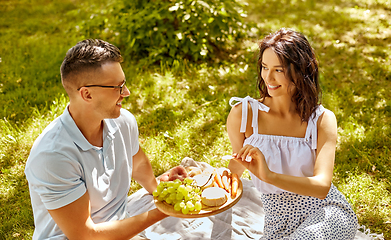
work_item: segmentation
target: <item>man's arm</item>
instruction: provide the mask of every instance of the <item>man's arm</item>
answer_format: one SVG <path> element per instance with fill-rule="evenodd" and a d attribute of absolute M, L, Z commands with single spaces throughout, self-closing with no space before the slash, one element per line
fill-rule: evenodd
<path fill-rule="evenodd" d="M 133 168 L 132 175 L 133 179 L 139 183 L 141 185 L 150 193 L 151 193 L 155 190 L 157 186 L 157 182 L 153 172 L 151 164 L 148 158 L 141 148 L 142 147 L 140 147 L 138 152 L 133 156 Z"/>
<path fill-rule="evenodd" d="M 128 218 L 122 220 L 100 223 L 94 223 L 91 218 L 90 211 L 90 199 L 87 191 L 84 195 L 75 201 L 61 208 L 48 211 L 54 220 L 67 237 L 68 239 L 72 240 L 76 239 L 87 240 L 91 239 L 98 240 L 108 239 L 112 240 L 119 239 L 123 239 L 128 240 L 153 224 L 163 219 L 168 216 L 156 209 Z"/>

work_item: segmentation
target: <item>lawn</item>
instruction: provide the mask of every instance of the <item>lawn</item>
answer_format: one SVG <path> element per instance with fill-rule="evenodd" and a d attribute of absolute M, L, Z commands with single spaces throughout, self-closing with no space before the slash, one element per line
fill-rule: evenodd
<path fill-rule="evenodd" d="M 323 1 L 247 0 L 248 21 L 255 22 L 254 33 L 257 37 L 249 37 L 242 45 L 244 49 L 220 65 L 181 65 L 174 68 L 163 66 L 145 68 L 132 61 L 132 56 L 125 56 L 123 67 L 128 80 L 131 94 L 124 102 L 124 107 L 135 115 L 139 125 L 141 145 L 151 160 L 156 176 L 179 163 L 186 156 L 218 166 L 227 166 L 221 157 L 231 152 L 225 125 L 226 118 L 230 110 L 228 102 L 231 96 L 245 97 L 249 95 L 257 98 L 255 58 L 256 41 L 270 32 L 283 27 L 293 28 L 302 32 L 308 37 L 316 52 L 319 60 L 323 95 L 322 104 L 337 115 L 339 135 L 333 183 L 346 195 L 357 215 L 360 223 L 376 233 L 383 233 L 386 240 L 391 238 L 391 138 L 391 5 L 388 0 L 327 0 Z M 78 41 L 85 38 L 80 29 L 81 24 L 89 20 L 96 9 L 103 8 L 109 1 L 25 0 L 0 1 L 0 189 L 0 239 L 31 239 L 34 226 L 27 184 L 23 171 L 32 143 L 47 124 L 62 113 L 68 102 L 60 81 L 59 68 L 66 51 Z M 135 182 L 130 193 L 141 187 Z"/>

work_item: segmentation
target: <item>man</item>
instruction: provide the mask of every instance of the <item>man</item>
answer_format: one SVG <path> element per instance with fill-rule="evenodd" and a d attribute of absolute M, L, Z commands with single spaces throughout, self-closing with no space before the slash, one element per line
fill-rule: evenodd
<path fill-rule="evenodd" d="M 134 115 L 120 107 L 122 100 L 129 95 L 124 73 L 121 67 L 122 57 L 118 48 L 104 41 L 88 39 L 80 42 L 68 51 L 61 67 L 61 79 L 70 101 L 64 113 L 50 124 L 36 140 L 26 164 L 25 172 L 29 185 L 35 223 L 34 239 L 122 239 L 130 239 L 149 226 L 168 216 L 155 209 L 130 218 L 127 213 L 127 196 L 132 178 L 138 182 L 151 194 L 158 186 L 150 162 L 138 143 L 138 128 Z"/>

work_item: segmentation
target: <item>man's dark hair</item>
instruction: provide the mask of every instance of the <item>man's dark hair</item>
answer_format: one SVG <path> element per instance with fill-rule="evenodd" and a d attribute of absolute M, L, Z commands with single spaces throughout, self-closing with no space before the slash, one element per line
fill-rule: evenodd
<path fill-rule="evenodd" d="M 74 89 L 77 85 L 79 88 L 82 82 L 77 76 L 82 73 L 100 68 L 102 64 L 109 62 L 122 62 L 123 58 L 122 57 L 119 49 L 115 46 L 109 43 L 99 39 L 87 39 L 77 43 L 75 46 L 68 50 L 65 57 L 60 69 L 61 73 L 61 77 L 64 87 L 67 91 L 69 93 L 70 88 Z"/>

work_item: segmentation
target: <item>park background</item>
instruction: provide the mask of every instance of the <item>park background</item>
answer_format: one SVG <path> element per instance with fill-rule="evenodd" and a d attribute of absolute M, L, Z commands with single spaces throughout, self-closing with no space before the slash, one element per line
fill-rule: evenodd
<path fill-rule="evenodd" d="M 87 38 L 101 38 L 117 45 L 125 56 L 123 66 L 130 94 L 123 106 L 134 114 L 139 124 L 141 146 L 150 158 L 156 176 L 176 165 L 185 157 L 207 162 L 215 167 L 227 166 L 227 162 L 221 160 L 221 156 L 232 153 L 224 123 L 230 110 L 228 102 L 231 97 L 259 96 L 256 89 L 256 59 L 257 41 L 269 33 L 283 27 L 295 29 L 305 34 L 316 51 L 319 62 L 323 105 L 334 112 L 338 121 L 338 141 L 333 182 L 346 197 L 357 214 L 360 223 L 372 232 L 384 234 L 385 239 L 391 239 L 391 163 L 390 158 L 391 138 L 391 2 L 387 0 L 237 0 L 155 0 L 149 1 L 93 0 L 0 0 L 0 239 L 31 239 L 34 227 L 27 182 L 23 170 L 33 142 L 49 122 L 61 115 L 68 101 L 61 84 L 59 67 L 67 50 L 81 40 Z M 140 186 L 134 182 L 129 194 L 138 190 Z"/>

